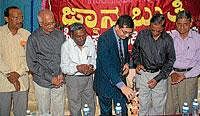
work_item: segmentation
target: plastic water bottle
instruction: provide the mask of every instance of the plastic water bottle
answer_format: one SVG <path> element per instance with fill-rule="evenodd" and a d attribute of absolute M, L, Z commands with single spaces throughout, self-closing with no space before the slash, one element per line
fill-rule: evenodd
<path fill-rule="evenodd" d="M 32 112 L 29 110 L 26 111 L 26 116 L 36 116 L 37 115 L 36 112 Z"/>
<path fill-rule="evenodd" d="M 182 116 L 189 116 L 189 108 L 188 103 L 185 102 L 182 108 Z"/>
<path fill-rule="evenodd" d="M 83 110 L 83 116 L 90 116 L 90 107 L 89 109 L 88 104 L 85 104 Z"/>
<path fill-rule="evenodd" d="M 192 104 L 192 116 L 200 116 L 198 115 L 199 105 L 197 99 L 194 99 L 193 103 Z"/>
<path fill-rule="evenodd" d="M 26 116 L 31 116 L 31 111 L 30 110 L 26 110 Z"/>
<path fill-rule="evenodd" d="M 116 116 L 122 116 L 122 108 L 120 104 L 121 103 L 117 103 L 116 107 L 115 108 L 115 112 Z"/>

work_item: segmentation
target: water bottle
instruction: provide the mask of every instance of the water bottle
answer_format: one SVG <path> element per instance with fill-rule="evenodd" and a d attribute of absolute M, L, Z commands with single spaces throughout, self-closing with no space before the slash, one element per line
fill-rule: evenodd
<path fill-rule="evenodd" d="M 189 116 L 189 108 L 188 103 L 185 102 L 182 108 L 182 116 Z"/>
<path fill-rule="evenodd" d="M 90 107 L 89 109 L 88 104 L 85 104 L 83 110 L 83 116 L 90 116 Z"/>
<path fill-rule="evenodd" d="M 30 110 L 26 110 L 26 116 L 36 116 L 37 115 L 36 112 L 31 112 Z"/>
<path fill-rule="evenodd" d="M 115 112 L 116 116 L 122 116 L 122 108 L 120 104 L 121 103 L 117 103 L 116 107 L 115 108 Z"/>
<path fill-rule="evenodd" d="M 30 110 L 26 110 L 26 116 L 31 116 L 31 111 Z"/>
<path fill-rule="evenodd" d="M 197 99 L 194 99 L 193 103 L 192 104 L 192 116 L 200 116 L 198 115 L 199 105 Z"/>

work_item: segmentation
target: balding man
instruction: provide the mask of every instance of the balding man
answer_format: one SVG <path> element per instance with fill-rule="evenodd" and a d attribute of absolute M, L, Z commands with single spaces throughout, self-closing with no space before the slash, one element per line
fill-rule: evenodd
<path fill-rule="evenodd" d="M 30 71 L 32 72 L 35 90 L 36 99 L 38 103 L 39 115 L 46 116 L 63 116 L 64 114 L 64 88 L 63 84 L 64 82 L 64 78 L 61 71 L 60 64 L 61 45 L 65 40 L 64 34 L 60 31 L 55 29 L 55 21 L 53 13 L 49 10 L 45 9 L 46 10 L 41 10 L 38 15 L 38 19 L 40 27 L 34 32 L 31 35 L 28 40 L 27 45 L 27 63 Z"/>

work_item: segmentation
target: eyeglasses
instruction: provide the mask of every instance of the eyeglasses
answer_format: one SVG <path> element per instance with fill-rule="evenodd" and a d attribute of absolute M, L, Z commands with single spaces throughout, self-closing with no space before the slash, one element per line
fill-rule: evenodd
<path fill-rule="evenodd" d="M 120 29 L 125 36 L 128 37 L 132 35 L 134 33 L 132 32 L 128 32 L 124 30 L 121 28 Z"/>

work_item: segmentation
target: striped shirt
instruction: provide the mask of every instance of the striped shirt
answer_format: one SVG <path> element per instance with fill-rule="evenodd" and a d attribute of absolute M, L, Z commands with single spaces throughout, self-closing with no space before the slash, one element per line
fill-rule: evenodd
<path fill-rule="evenodd" d="M 183 39 L 180 36 L 179 32 L 176 30 L 172 30 L 170 34 L 172 36 L 174 43 L 175 50 L 176 56 L 176 60 L 173 67 L 183 69 L 185 69 L 193 67 L 191 70 L 185 73 L 186 78 L 193 77 L 195 77 L 199 75 L 200 73 L 200 34 L 198 32 L 190 30 L 187 38 Z"/>
<path fill-rule="evenodd" d="M 3 25 L 5 26 L 0 27 L 0 92 L 8 92 L 15 91 L 15 89 L 13 85 L 8 80 L 6 76 L 7 73 L 15 71 L 21 75 L 20 79 L 19 77 L 20 85 L 20 91 L 24 91 L 28 89 L 29 88 L 28 77 L 26 71 L 28 71 L 27 65 L 26 62 L 25 52 L 26 42 L 30 33 L 30 32 L 24 29 L 20 28 L 16 34 L 14 36 L 11 32 L 8 27 L 8 25 Z"/>

